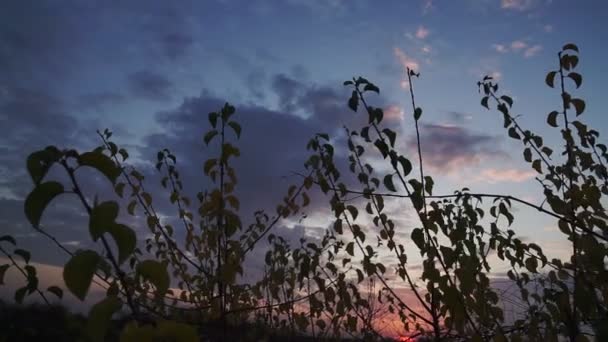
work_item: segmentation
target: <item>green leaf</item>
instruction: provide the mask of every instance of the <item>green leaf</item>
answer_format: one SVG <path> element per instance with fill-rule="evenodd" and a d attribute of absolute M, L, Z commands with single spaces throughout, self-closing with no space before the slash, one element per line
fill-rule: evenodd
<path fill-rule="evenodd" d="M 122 308 L 122 301 L 114 296 L 108 296 L 93 306 L 89 312 L 86 328 L 87 335 L 92 339 L 90 340 L 97 342 L 97 341 L 102 342 L 105 340 L 106 333 L 110 325 L 112 316 Z"/>
<path fill-rule="evenodd" d="M 114 184 L 117 178 L 120 174 L 121 170 L 111 159 L 111 158 L 100 152 L 89 152 L 81 154 L 78 158 L 80 165 L 92 167 L 94 168 L 103 174 Z"/>
<path fill-rule="evenodd" d="M 241 127 L 237 122 L 231 121 L 228 124 L 234 131 L 238 139 L 239 137 L 240 139 L 241 131 Z"/>
<path fill-rule="evenodd" d="M 419 120 L 422 114 L 422 109 L 419 107 L 417 107 L 414 111 L 414 118 L 417 122 Z"/>
<path fill-rule="evenodd" d="M 214 129 L 206 133 L 203 139 L 206 145 L 209 145 L 210 141 L 218 134 L 218 131 Z"/>
<path fill-rule="evenodd" d="M 108 232 L 111 234 L 117 246 L 118 250 L 118 263 L 121 264 L 131 256 L 135 249 L 136 245 L 136 235 L 134 231 L 126 225 L 114 223 L 115 224 L 110 225 Z"/>
<path fill-rule="evenodd" d="M 387 174 L 384 178 L 383 182 L 385 187 L 390 191 L 395 192 L 396 192 L 396 189 L 393 183 L 392 176 L 394 175 L 390 174 Z"/>
<path fill-rule="evenodd" d="M 552 72 L 547 73 L 546 77 L 545 82 L 549 87 L 554 88 L 554 80 L 557 73 L 556 71 L 550 71 Z"/>
<path fill-rule="evenodd" d="M 88 292 L 93 276 L 97 270 L 97 266 L 102 260 L 101 256 L 92 250 L 85 250 L 74 255 L 66 264 L 63 271 L 63 278 L 67 287 L 75 296 L 81 300 L 84 300 Z"/>
<path fill-rule="evenodd" d="M 26 264 L 29 263 L 31 256 L 30 252 L 27 251 L 22 249 L 15 249 L 13 253 L 16 255 L 18 255 L 23 258 Z"/>
<path fill-rule="evenodd" d="M 106 201 L 94 207 L 91 212 L 89 223 L 89 230 L 93 241 L 97 241 L 104 233 L 108 231 L 113 224 L 114 224 L 119 212 L 119 207 L 117 202 L 113 201 Z"/>
<path fill-rule="evenodd" d="M 160 297 L 165 294 L 169 286 L 170 280 L 167 270 L 166 265 L 157 261 L 153 260 L 144 260 L 137 265 L 136 271 L 138 275 L 151 282 L 157 289 L 157 293 Z"/>
<path fill-rule="evenodd" d="M 555 127 L 557 127 L 558 126 L 557 121 L 557 117 L 559 113 L 557 111 L 553 111 L 549 113 L 547 117 L 547 122 L 550 126 Z"/>
<path fill-rule="evenodd" d="M 14 246 L 16 246 L 16 241 L 13 236 L 7 235 L 3 235 L 5 236 L 0 237 L 0 242 L 1 242 L 5 241 L 10 243 Z"/>
<path fill-rule="evenodd" d="M 28 220 L 35 228 L 39 228 L 40 219 L 47 205 L 57 196 L 64 192 L 64 186 L 60 183 L 52 181 L 38 184 L 31 193 L 27 197 L 24 204 L 25 214 Z"/>
<path fill-rule="evenodd" d="M 59 298 L 60 300 L 63 296 L 63 290 L 57 286 L 51 286 L 47 288 L 47 291 L 53 294 Z"/>
<path fill-rule="evenodd" d="M 4 285 L 4 277 L 6 272 L 10 267 L 10 265 L 8 264 L 3 264 L 5 265 L 0 265 L 0 285 Z"/>
<path fill-rule="evenodd" d="M 570 102 L 575 108 L 575 110 L 577 114 L 577 116 L 583 113 L 585 109 L 586 105 L 584 101 L 582 99 L 574 98 L 570 100 Z"/>

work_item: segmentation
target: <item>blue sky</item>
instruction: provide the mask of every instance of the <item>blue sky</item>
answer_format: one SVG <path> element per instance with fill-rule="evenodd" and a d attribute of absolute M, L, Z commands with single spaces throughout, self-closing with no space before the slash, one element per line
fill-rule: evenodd
<path fill-rule="evenodd" d="M 485 74 L 495 75 L 504 91 L 516 100 L 514 109 L 524 125 L 554 142 L 559 132 L 546 128 L 545 115 L 560 105 L 558 92 L 544 86 L 544 75 L 557 64 L 557 52 L 564 43 L 575 42 L 580 48 L 583 85 L 577 94 L 588 102 L 584 120 L 602 132 L 608 127 L 602 108 L 608 105 L 605 95 L 608 30 L 602 14 L 608 10 L 606 1 L 522 0 L 404 1 L 322 0 L 250 1 L 220 0 L 212 1 L 4 1 L 0 15 L 0 223 L 2 229 L 17 235 L 24 246 L 34 250 L 33 260 L 60 265 L 65 259 L 25 224 L 21 203 L 32 186 L 25 172 L 25 157 L 31 152 L 49 145 L 90 149 L 97 145 L 95 129 L 111 128 L 116 141 L 127 146 L 137 163 L 151 174 L 143 160 L 152 160 L 160 148 L 168 147 L 177 153 L 187 179 L 197 183 L 205 153 L 202 142 L 207 113 L 228 101 L 235 105 L 243 126 L 242 157 L 240 163 L 243 214 L 251 214 L 258 206 L 272 210 L 293 178 L 291 171 L 301 171 L 306 156 L 305 143 L 316 132 L 336 133 L 344 122 L 355 128 L 360 116 L 348 112 L 342 81 L 361 74 L 381 87 L 381 96 L 370 101 L 392 113 L 386 122 L 398 128 L 402 150 L 412 149 L 412 118 L 403 66 L 415 67 L 422 75 L 414 84 L 418 105 L 424 109 L 422 136 L 427 170 L 436 178 L 436 193 L 449 193 L 466 185 L 477 191 L 514 194 L 539 203 L 535 173 L 522 161 L 520 144 L 507 139 L 497 112 L 483 110 L 475 83 Z M 86 223 L 67 201 L 47 213 L 47 228 L 74 249 L 87 246 Z M 527 237 L 555 249 L 559 233 L 552 232 L 555 223 L 523 210 L 516 229 Z M 278 228 L 294 236 L 325 229 L 329 217 L 321 204 L 308 222 L 293 224 L 299 229 Z"/>

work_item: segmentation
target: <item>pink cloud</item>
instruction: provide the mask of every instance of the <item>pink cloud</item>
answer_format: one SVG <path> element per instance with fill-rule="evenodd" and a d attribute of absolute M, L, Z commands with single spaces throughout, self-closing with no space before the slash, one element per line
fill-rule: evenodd
<path fill-rule="evenodd" d="M 509 182 L 514 182 L 519 183 L 527 180 L 532 178 L 537 174 L 533 171 L 527 171 L 515 169 L 501 169 L 489 168 L 481 171 L 481 172 L 477 178 L 478 181 L 482 181 L 490 183 Z"/>
<path fill-rule="evenodd" d="M 388 107 L 384 109 L 384 118 L 388 120 L 395 121 L 399 121 L 403 120 L 404 116 L 404 111 L 402 107 L 395 105 L 389 105 Z"/>
<path fill-rule="evenodd" d="M 419 63 L 414 58 L 410 57 L 403 51 L 397 47 L 395 47 L 394 50 L 394 54 L 397 58 L 399 62 L 402 66 L 404 70 L 407 68 L 412 69 L 410 70 L 418 71 L 419 67 Z"/>
<path fill-rule="evenodd" d="M 536 55 L 542 50 L 542 46 L 537 44 L 538 45 L 535 45 L 526 49 L 524 53 L 524 57 L 527 58 L 528 58 L 532 57 Z"/>
<path fill-rule="evenodd" d="M 426 45 L 422 47 L 421 50 L 422 52 L 427 53 L 427 54 L 431 52 L 431 47 L 428 45 Z"/>
<path fill-rule="evenodd" d="M 511 43 L 511 49 L 515 51 L 517 51 L 526 48 L 528 45 L 524 42 L 520 40 L 516 40 Z"/>
<path fill-rule="evenodd" d="M 424 39 L 428 37 L 430 33 L 430 31 L 426 28 L 423 26 L 419 26 L 415 34 L 415 36 L 419 39 Z"/>

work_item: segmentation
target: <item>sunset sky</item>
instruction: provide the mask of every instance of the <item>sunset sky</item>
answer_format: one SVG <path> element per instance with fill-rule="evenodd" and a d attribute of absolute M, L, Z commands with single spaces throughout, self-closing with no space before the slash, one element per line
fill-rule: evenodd
<path fill-rule="evenodd" d="M 544 85 L 545 74 L 556 67 L 557 53 L 565 43 L 576 43 L 581 50 L 579 71 L 585 79 L 576 94 L 588 103 L 583 119 L 602 133 L 607 131 L 608 123 L 603 109 L 608 105 L 605 89 L 608 83 L 608 28 L 605 21 L 608 5 L 606 1 L 528 0 L 425 0 L 365 1 L 361 0 L 53 1 L 14 1 L 0 4 L 0 235 L 13 234 L 39 264 L 62 265 L 67 258 L 29 227 L 23 213 L 23 199 L 33 187 L 24 167 L 27 154 L 50 145 L 84 151 L 100 144 L 94 131 L 108 128 L 114 132 L 113 140 L 129 150 L 132 162 L 145 172 L 152 189 L 160 190 L 159 178 L 149 161 L 155 161 L 156 152 L 166 146 L 176 154 L 185 184 L 191 184 L 192 195 L 205 184 L 201 168 L 210 151 L 203 146 L 202 135 L 208 127 L 207 113 L 217 110 L 227 101 L 237 106 L 236 119 L 242 123 L 241 157 L 237 163 L 243 217 L 251 219 L 256 208 L 273 212 L 289 185 L 300 180 L 293 172 L 301 172 L 308 153 L 305 145 L 315 132 L 328 132 L 340 148 L 345 149 L 342 124 L 356 130 L 366 118 L 347 109 L 348 94 L 341 82 L 354 76 L 365 76 L 381 88 L 380 96 L 370 97 L 369 102 L 386 110 L 386 124 L 398 130 L 398 145 L 415 161 L 412 111 L 404 70 L 406 65 L 422 73 L 414 85 L 418 105 L 424 109 L 421 131 L 426 171 L 435 178 L 435 193 L 447 194 L 466 186 L 475 191 L 512 194 L 539 204 L 542 200 L 535 172 L 522 160 L 520 143 L 507 138 L 498 112 L 482 109 L 476 84 L 486 73 L 497 78 L 501 90 L 515 98 L 514 110 L 524 126 L 545 137 L 548 143 L 559 141 L 559 131 L 546 127 L 546 114 L 560 106 L 560 94 Z M 48 208 L 42 226 L 71 249 L 91 247 L 86 218 L 76 199 L 65 196 Z M 552 220 L 537 216 L 533 211 L 517 208 L 515 230 L 530 241 L 536 241 L 558 255 L 566 243 Z M 320 202 L 312 206 L 305 221 L 286 221 L 274 232 L 296 238 L 302 235 L 318 236 L 333 222 L 326 200 L 316 197 Z M 404 237 L 416 223 L 401 202 L 391 204 L 390 210 L 401 220 Z M 154 194 L 163 215 L 175 214 L 166 193 L 158 191 Z M 91 199 L 102 180 L 85 180 Z M 143 222 L 126 217 L 128 223 L 144 232 Z"/>

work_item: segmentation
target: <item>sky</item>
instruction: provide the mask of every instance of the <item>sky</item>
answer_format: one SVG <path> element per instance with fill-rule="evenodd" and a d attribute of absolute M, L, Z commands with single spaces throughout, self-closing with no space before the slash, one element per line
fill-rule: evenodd
<path fill-rule="evenodd" d="M 398 131 L 398 146 L 415 160 L 413 120 L 404 68 L 411 67 L 422 74 L 413 82 L 417 103 L 424 111 L 421 126 L 424 167 L 435 179 L 435 193 L 447 194 L 466 186 L 478 192 L 509 193 L 539 204 L 542 199 L 535 172 L 523 161 L 520 144 L 508 139 L 498 112 L 482 109 L 476 83 L 485 75 L 493 75 L 504 92 L 515 99 L 514 111 L 524 126 L 545 137 L 546 142 L 558 142 L 559 132 L 546 126 L 545 117 L 561 103 L 558 92 L 543 85 L 545 74 L 556 67 L 557 53 L 565 43 L 576 43 L 581 51 L 579 71 L 585 79 L 576 94 L 588 102 L 584 120 L 602 133 L 608 126 L 601 109 L 608 105 L 605 95 L 608 30 L 601 14 L 608 10 L 606 1 L 526 0 L 398 0 L 388 1 L 336 0 L 89 1 L 4 1 L 0 13 L 0 232 L 15 235 L 20 245 L 32 251 L 34 261 L 51 267 L 63 264 L 67 258 L 28 226 L 23 213 L 23 199 L 33 187 L 24 167 L 27 154 L 50 145 L 89 150 L 100 144 L 94 131 L 109 128 L 115 141 L 129 150 L 133 162 L 144 172 L 160 202 L 163 197 L 152 163 L 158 150 L 167 147 L 176 154 L 185 183 L 203 187 L 202 164 L 211 151 L 203 146 L 202 135 L 208 127 L 206 114 L 219 109 L 226 100 L 237 107 L 236 117 L 242 124 L 241 157 L 236 164 L 240 177 L 241 214 L 252 219 L 255 209 L 274 210 L 290 184 L 300 181 L 293 173 L 303 171 L 307 142 L 316 132 L 328 132 L 344 152 L 343 124 L 355 129 L 367 119 L 346 107 L 349 92 L 341 83 L 354 76 L 365 76 L 381 88 L 380 95 L 368 100 L 386 111 L 385 123 Z M 50 206 L 43 219 L 43 227 L 71 249 L 91 247 L 86 220 L 74 199 L 65 197 Z M 554 222 L 523 208 L 517 208 L 515 231 L 558 255 L 564 244 Z M 275 232 L 292 237 L 320 235 L 332 223 L 326 199 L 315 197 L 320 202 L 309 210 L 307 219 L 282 222 Z M 401 220 L 405 237 L 415 223 L 398 202 L 389 207 Z M 88 177 L 85 190 L 109 196 L 102 179 Z M 173 209 L 166 200 L 159 212 L 169 215 Z"/>

